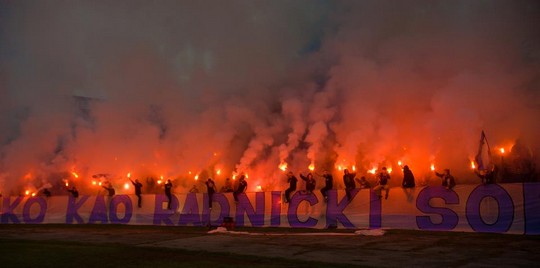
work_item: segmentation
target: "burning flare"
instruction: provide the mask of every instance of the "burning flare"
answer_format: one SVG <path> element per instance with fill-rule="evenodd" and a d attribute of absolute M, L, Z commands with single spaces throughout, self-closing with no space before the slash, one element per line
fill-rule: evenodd
<path fill-rule="evenodd" d="M 128 190 L 130 187 L 129 183 L 125 183 L 124 185 L 124 189 Z"/>
<path fill-rule="evenodd" d="M 435 171 L 435 165 L 433 164 L 432 163 L 430 169 L 431 167 L 431 171 Z"/>
<path fill-rule="evenodd" d="M 75 172 L 70 173 L 76 178 L 79 178 L 79 175 Z"/>
<path fill-rule="evenodd" d="M 505 153 L 505 149 L 504 148 L 500 148 L 500 153 L 503 154 Z"/>
<path fill-rule="evenodd" d="M 368 169 L 368 173 L 375 174 L 377 170 L 377 167 L 375 167 L 369 170 Z"/>
<path fill-rule="evenodd" d="M 308 167 L 308 168 L 310 171 L 314 171 L 315 167 L 314 163 L 311 163 Z"/>
<path fill-rule="evenodd" d="M 278 166 L 280 170 L 281 169 L 284 173 L 287 169 L 287 165 L 288 167 L 287 163 L 284 162 L 282 163 Z"/>
<path fill-rule="evenodd" d="M 474 161 L 470 161 L 471 165 L 471 169 L 474 169 L 472 170 L 476 169 L 476 165 L 475 165 Z"/>

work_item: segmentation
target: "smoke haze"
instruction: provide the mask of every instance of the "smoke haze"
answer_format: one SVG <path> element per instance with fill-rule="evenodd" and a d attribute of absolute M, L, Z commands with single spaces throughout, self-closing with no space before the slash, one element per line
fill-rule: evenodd
<path fill-rule="evenodd" d="M 85 191 L 89 191 L 93 174 L 107 173 L 116 187 L 127 181 L 126 174 L 142 179 L 162 176 L 173 179 L 178 191 L 190 188 L 197 173 L 202 179 L 215 176 L 219 187 L 225 178 L 241 172 L 247 172 L 250 192 L 260 185 L 264 190 L 281 189 L 286 181 L 279 163 L 286 163 L 292 172 L 308 172 L 308 166 L 313 163 L 317 172 L 327 169 L 340 175 L 339 168 L 356 168 L 360 174 L 384 165 L 398 170 L 398 160 L 410 166 L 417 178 L 429 178 L 431 163 L 439 169 L 451 168 L 460 182 L 477 182 L 468 165 L 476 153 L 481 130 L 485 131 L 492 148 L 510 148 L 519 140 L 529 149 L 538 165 L 540 127 L 535 123 L 540 114 L 540 4 L 535 1 L 230 1 L 226 4 L 215 1 L 11 1 L 0 1 L 0 193 L 16 195 L 27 189 L 37 189 L 48 183 L 56 185 L 66 179 Z M 399 184 L 401 175 L 397 172 L 393 184 Z"/>

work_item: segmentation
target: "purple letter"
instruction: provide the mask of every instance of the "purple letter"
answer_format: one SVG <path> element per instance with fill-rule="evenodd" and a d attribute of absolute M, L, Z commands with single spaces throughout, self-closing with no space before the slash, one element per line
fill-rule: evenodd
<path fill-rule="evenodd" d="M 214 193 L 213 198 L 213 202 L 219 204 L 221 210 L 218 219 L 211 223 L 211 225 L 220 225 L 223 223 L 224 217 L 228 217 L 230 213 L 230 206 L 228 201 L 225 195 L 221 193 Z M 207 223 L 210 223 L 210 215 L 208 207 L 208 201 L 207 194 L 204 194 L 203 206 L 203 221 Z M 215 206 L 214 206 L 212 210 L 215 210 Z"/>
<path fill-rule="evenodd" d="M 312 194 L 306 195 L 302 195 L 297 191 L 293 196 L 290 204 L 288 210 L 288 220 L 291 227 L 313 227 L 317 225 L 318 221 L 310 216 L 306 221 L 302 222 L 298 219 L 297 211 L 300 203 L 305 200 L 312 206 L 318 203 L 318 200 L 316 196 Z"/>
<path fill-rule="evenodd" d="M 256 227 L 260 227 L 264 225 L 265 199 L 264 192 L 257 192 L 255 197 L 256 207 L 256 212 L 250 202 L 250 201 L 245 194 L 238 195 L 239 201 L 237 205 L 236 216 L 236 226 L 244 226 L 244 213 L 246 213 L 250 221 L 252 226 Z"/>
<path fill-rule="evenodd" d="M 276 227 L 276 226 L 280 226 L 281 212 L 281 192 L 279 191 L 272 191 L 271 194 L 272 209 L 271 210 L 271 226 Z"/>
<path fill-rule="evenodd" d="M 327 208 L 326 217 L 327 227 L 332 225 L 336 227 L 338 219 L 342 223 L 344 227 L 351 228 L 355 228 L 354 224 L 352 224 L 348 218 L 344 215 L 343 211 L 349 203 L 345 195 L 338 204 L 337 195 L 337 190 L 331 190 L 327 192 L 328 194 Z M 354 189 L 351 193 L 351 199 L 355 197 L 359 190 L 360 189 Z"/>
<path fill-rule="evenodd" d="M 503 233 L 509 230 L 513 222 L 514 214 L 514 205 L 511 196 L 507 193 L 505 189 L 498 185 L 494 184 L 490 185 L 480 185 L 473 190 L 469 196 L 466 206 L 466 217 L 472 229 L 477 232 L 488 232 Z M 487 197 L 492 197 L 498 202 L 498 213 L 497 220 L 491 224 L 485 222 L 481 216 L 480 207 L 482 200 Z"/>
<path fill-rule="evenodd" d="M 12 204 L 11 202 L 10 204 L 10 197 L 4 197 L 3 200 L 3 205 L 2 214 L 1 218 L 2 224 L 8 224 L 10 219 L 13 223 L 20 223 L 19 219 L 17 217 L 13 212 L 13 211 L 19 204 L 23 198 L 21 197 L 17 197 Z"/>
<path fill-rule="evenodd" d="M 523 186 L 525 222 L 525 234 L 533 234 L 537 235 L 540 234 L 540 183 L 524 183 Z"/>
<path fill-rule="evenodd" d="M 179 203 L 175 195 L 172 195 L 172 197 L 171 210 L 164 210 L 163 207 L 163 203 L 167 203 L 168 202 L 168 198 L 164 195 L 160 194 L 162 195 L 155 195 L 155 206 L 153 224 L 156 225 L 160 225 L 162 221 L 163 222 L 167 225 L 173 225 L 173 223 L 170 217 L 175 214 L 174 213 L 177 209 L 179 205 Z"/>
<path fill-rule="evenodd" d="M 125 224 L 129 223 L 132 216 L 132 212 L 133 208 L 131 199 L 126 195 L 117 195 L 112 198 L 109 210 L 109 218 L 112 224 Z M 117 213 L 117 208 L 119 204 L 123 204 L 125 208 L 125 214 L 123 218 L 119 220 Z"/>
<path fill-rule="evenodd" d="M 89 219 L 88 223 L 91 224 L 96 222 L 99 221 L 102 223 L 108 223 L 107 210 L 106 208 L 104 196 L 98 195 L 95 200 L 94 206 Z"/>
<path fill-rule="evenodd" d="M 370 209 L 369 224 L 369 228 L 372 229 L 380 229 L 382 226 L 382 201 L 372 189 L 370 189 Z"/>
<path fill-rule="evenodd" d="M 199 213 L 199 209 L 198 205 L 197 196 L 195 193 L 189 193 L 186 198 L 182 212 L 180 215 L 178 225 L 184 226 L 190 224 L 188 223 L 193 223 L 194 226 L 201 226 L 201 218 Z"/>
<path fill-rule="evenodd" d="M 68 204 L 66 216 L 66 224 L 72 224 L 74 219 L 79 223 L 84 223 L 84 222 L 81 216 L 79 215 L 77 210 L 84 204 L 89 197 L 90 196 L 81 196 L 79 201 L 77 203 L 77 199 L 71 196 L 69 196 L 68 200 Z"/>
<path fill-rule="evenodd" d="M 417 198 L 417 209 L 426 214 L 439 214 L 442 218 L 442 222 L 438 224 L 433 223 L 430 216 L 416 216 L 417 227 L 422 230 L 452 230 L 458 225 L 459 217 L 452 209 L 444 208 L 432 207 L 429 203 L 430 200 L 434 198 L 440 198 L 444 200 L 446 204 L 459 204 L 459 196 L 454 191 L 450 191 L 441 186 L 434 187 L 427 187 L 421 190 Z"/>
<path fill-rule="evenodd" d="M 24 206 L 23 211 L 23 220 L 27 223 L 34 223 L 32 224 L 42 223 L 44 219 L 47 208 L 47 204 L 45 200 L 43 198 L 37 197 L 33 197 L 28 199 Z M 30 216 L 30 210 L 31 206 L 36 203 L 40 205 L 40 211 L 38 215 L 34 220 Z"/>

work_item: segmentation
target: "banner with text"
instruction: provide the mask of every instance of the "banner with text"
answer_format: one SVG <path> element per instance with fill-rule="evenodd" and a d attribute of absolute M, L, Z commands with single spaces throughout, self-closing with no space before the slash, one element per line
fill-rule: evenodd
<path fill-rule="evenodd" d="M 269 227 L 342 228 L 370 228 L 430 230 L 525 234 L 540 234 L 540 183 L 520 183 L 516 184 L 459 185 L 452 190 L 447 190 L 442 187 L 420 187 L 409 189 L 391 188 L 388 199 L 380 199 L 372 190 L 354 190 L 350 202 L 342 190 L 330 190 L 326 202 L 319 191 L 308 195 L 299 190 L 293 194 L 290 203 L 284 203 L 283 192 L 277 191 L 240 194 L 236 203 L 231 193 L 217 193 L 213 195 L 212 209 L 209 209 L 208 194 L 173 194 L 171 202 L 171 209 L 167 209 L 168 199 L 166 195 L 142 195 L 142 207 L 137 207 L 137 199 L 136 195 L 96 196 L 83 195 L 76 198 L 69 196 L 37 197 L 0 197 L 1 224 L 114 224 L 192 226 L 221 225 L 226 217 L 231 217 L 237 226 Z"/>

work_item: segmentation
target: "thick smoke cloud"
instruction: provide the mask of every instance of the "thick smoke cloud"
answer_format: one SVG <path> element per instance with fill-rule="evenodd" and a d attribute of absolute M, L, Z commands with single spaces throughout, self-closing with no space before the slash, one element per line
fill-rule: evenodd
<path fill-rule="evenodd" d="M 0 192 L 15 195 L 51 184 L 59 191 L 66 179 L 88 193 L 93 193 L 91 182 L 93 174 L 107 174 L 114 186 L 120 188 L 127 180 L 127 172 L 144 181 L 147 177 L 172 178 L 179 192 L 208 177 L 216 177 L 219 185 L 226 178 L 241 172 L 248 173 L 249 191 L 280 189 L 284 183 L 283 172 L 277 167 L 284 162 L 293 172 L 308 172 L 308 165 L 314 164 L 317 172 L 326 169 L 339 174 L 339 168 L 356 168 L 361 175 L 373 168 L 388 166 L 396 170 L 392 184 L 399 184 L 398 160 L 408 164 L 420 180 L 430 180 L 430 165 L 452 169 L 460 182 L 477 181 L 468 166 L 476 153 L 480 132 L 485 130 L 492 148 L 510 148 L 519 140 L 535 156 L 540 151 L 539 128 L 535 123 L 540 113 L 540 36 L 538 32 L 540 5 L 534 1 L 253 1 L 230 1 L 225 5 L 212 1 L 77 1 L 43 2 L 4 1 L 0 5 Z"/>

